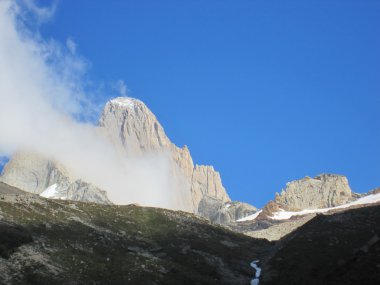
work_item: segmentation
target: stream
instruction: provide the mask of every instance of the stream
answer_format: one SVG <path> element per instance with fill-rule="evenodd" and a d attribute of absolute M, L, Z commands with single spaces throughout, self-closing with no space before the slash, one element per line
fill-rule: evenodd
<path fill-rule="evenodd" d="M 255 269 L 256 271 L 255 276 L 256 277 L 252 279 L 250 284 L 253 285 L 257 285 L 259 284 L 259 280 L 261 273 L 261 268 L 257 265 L 259 262 L 259 260 L 255 260 L 250 263 L 251 267 Z"/>

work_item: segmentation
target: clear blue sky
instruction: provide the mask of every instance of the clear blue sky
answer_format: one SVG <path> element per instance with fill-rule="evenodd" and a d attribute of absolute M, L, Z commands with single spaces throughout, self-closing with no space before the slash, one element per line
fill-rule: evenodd
<path fill-rule="evenodd" d="M 260 206 L 274 198 L 274 193 L 284 187 L 287 181 L 324 173 L 346 174 L 354 191 L 365 192 L 380 185 L 380 1 L 281 1 L 218 1 L 214 0 L 150 1 L 129 1 L 93 0 L 89 1 L 60 1 L 54 20 L 42 27 L 43 37 L 51 37 L 63 42 L 70 36 L 77 43 L 79 53 L 86 57 L 92 65 L 89 75 L 95 82 L 111 82 L 122 78 L 128 86 L 130 96 L 143 100 L 157 116 L 170 138 L 179 146 L 187 144 L 196 163 L 213 165 L 221 173 L 223 181 L 232 199 L 244 201 Z M 110 94 L 105 94 L 100 100 L 106 100 Z"/>

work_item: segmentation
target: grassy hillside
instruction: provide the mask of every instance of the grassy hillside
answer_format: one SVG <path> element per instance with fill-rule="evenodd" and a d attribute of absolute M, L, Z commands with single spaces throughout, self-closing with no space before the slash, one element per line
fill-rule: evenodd
<path fill-rule="evenodd" d="M 0 284 L 164 284 L 248 284 L 255 272 L 249 265 L 252 260 L 263 257 L 274 246 L 266 240 L 253 239 L 210 224 L 205 220 L 186 213 L 154 208 L 147 208 L 135 206 L 112 206 L 66 201 L 47 200 L 31 194 L 23 194 L 1 183 L 0 188 L 0 262 Z"/>
<path fill-rule="evenodd" d="M 69 285 L 86 284 L 249 284 L 255 272 L 250 266 L 251 261 L 259 259 L 262 270 L 260 281 L 261 285 L 283 284 L 306 285 L 329 284 L 380 284 L 380 205 L 349 210 L 332 214 L 318 215 L 274 244 L 263 239 L 254 239 L 219 226 L 212 225 L 206 220 L 187 213 L 132 205 L 124 206 L 115 206 L 67 201 L 49 200 L 0 184 L 0 284 L 64 284 Z"/>

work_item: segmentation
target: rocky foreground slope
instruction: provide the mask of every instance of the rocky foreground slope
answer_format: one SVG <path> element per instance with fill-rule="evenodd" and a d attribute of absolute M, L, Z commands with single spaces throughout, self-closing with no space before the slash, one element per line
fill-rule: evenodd
<path fill-rule="evenodd" d="M 328 284 L 341 285 L 356 284 L 380 284 L 380 205 L 348 210 L 343 212 L 326 215 L 318 215 L 295 231 L 281 239 L 276 245 L 277 249 L 274 254 L 268 259 L 263 267 L 261 285 L 289 284 L 300 285 L 307 284 L 311 285 Z"/>
<path fill-rule="evenodd" d="M 211 224 L 206 220 L 184 212 L 175 212 L 163 209 L 138 207 L 133 205 L 121 206 L 45 199 L 33 194 L 28 194 L 4 184 L 0 184 L 0 284 L 73 284 L 236 284 L 249 284 L 256 271 L 250 267 L 251 260 L 263 258 L 274 245 L 266 240 L 253 239 Z"/>
<path fill-rule="evenodd" d="M 163 209 L 138 207 L 133 205 L 121 206 L 45 199 L 33 194 L 29 194 L 4 184 L 0 184 L 0 284 L 167 284 L 251 284 L 256 272 L 261 271 L 259 283 L 264 285 L 279 284 L 309 285 L 326 284 L 380 284 L 380 205 L 363 207 L 336 213 L 319 214 L 276 242 L 251 238 L 211 224 L 206 220 L 185 212 L 175 212 Z M 256 271 L 250 265 L 253 260 L 259 260 L 255 263 Z"/>

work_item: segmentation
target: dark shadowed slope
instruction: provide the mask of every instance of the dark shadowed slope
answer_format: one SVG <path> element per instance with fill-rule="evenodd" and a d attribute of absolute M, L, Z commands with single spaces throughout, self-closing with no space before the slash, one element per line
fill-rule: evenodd
<path fill-rule="evenodd" d="M 272 284 L 345 284 L 380 284 L 380 205 L 349 210 L 329 215 L 319 215 L 292 233 L 283 238 L 278 244 L 278 251 L 263 267 L 263 285 Z"/>

